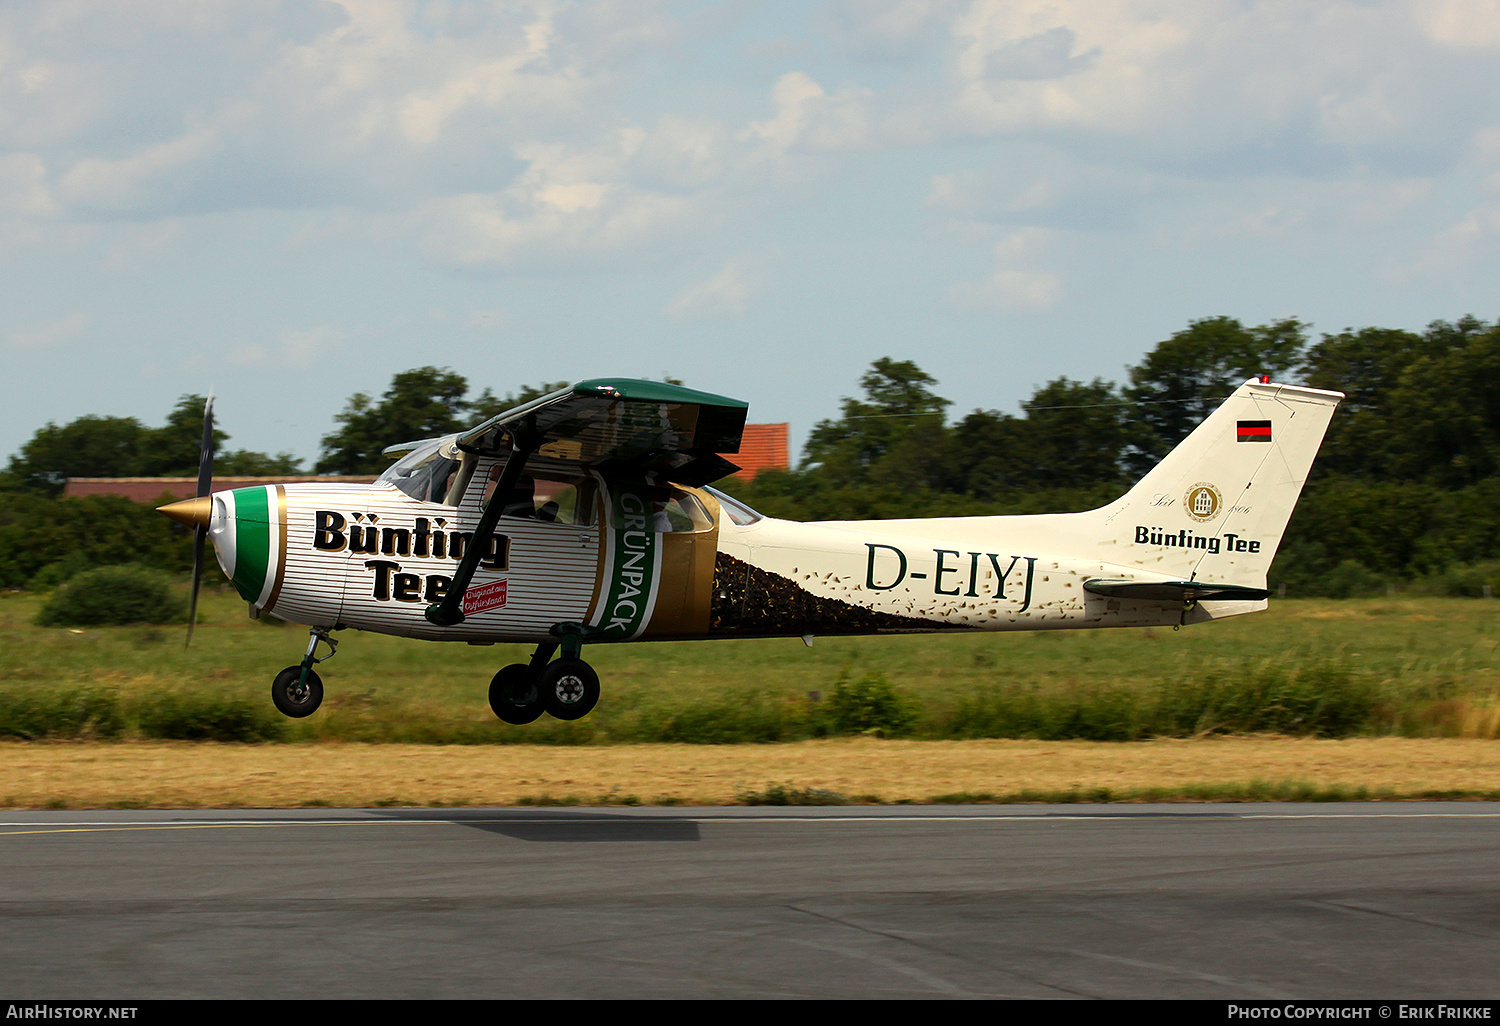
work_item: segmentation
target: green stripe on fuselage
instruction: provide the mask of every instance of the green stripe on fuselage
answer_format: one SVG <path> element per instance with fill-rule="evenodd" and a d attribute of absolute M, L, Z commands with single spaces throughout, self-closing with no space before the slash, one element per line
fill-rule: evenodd
<path fill-rule="evenodd" d="M 649 620 L 655 595 L 654 581 L 659 537 L 653 526 L 652 490 L 641 480 L 628 481 L 614 480 L 608 484 L 613 504 L 610 528 L 613 532 L 613 559 L 606 569 L 607 579 L 604 603 L 595 616 L 600 635 L 610 640 L 628 640 L 641 632 Z"/>
<path fill-rule="evenodd" d="M 232 579 L 237 591 L 246 601 L 254 602 L 259 599 L 264 588 L 269 561 L 271 530 L 268 491 L 264 486 L 235 490 L 235 565 Z"/>

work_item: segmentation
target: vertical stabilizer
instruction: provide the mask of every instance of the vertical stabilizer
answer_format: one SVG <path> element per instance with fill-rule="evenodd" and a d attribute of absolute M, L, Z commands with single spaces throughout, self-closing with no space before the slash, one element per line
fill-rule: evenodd
<path fill-rule="evenodd" d="M 1262 588 L 1269 568 L 1341 393 L 1252 380 L 1240 387 L 1120 500 L 1082 517 L 1098 519 L 1103 532 L 1096 535 L 1110 562 L 1178 579 Z"/>

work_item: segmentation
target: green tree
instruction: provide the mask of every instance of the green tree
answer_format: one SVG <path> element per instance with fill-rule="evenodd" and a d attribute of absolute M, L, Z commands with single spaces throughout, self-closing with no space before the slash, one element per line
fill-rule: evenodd
<path fill-rule="evenodd" d="M 142 435 L 138 448 L 136 473 L 142 476 L 193 476 L 197 474 L 202 439 L 205 399 L 202 395 L 183 395 L 169 414 L 163 427 L 146 430 Z M 213 435 L 215 452 L 220 452 L 230 436 L 216 426 Z M 215 473 L 221 472 L 216 457 Z"/>
<path fill-rule="evenodd" d="M 506 411 L 558 390 L 568 387 L 572 382 L 561 381 L 559 382 L 545 382 L 536 386 L 524 386 L 514 393 L 507 393 L 503 398 L 495 395 L 488 386 L 479 396 L 470 403 L 470 420 L 472 424 L 478 424 Z"/>
<path fill-rule="evenodd" d="M 161 428 L 148 428 L 134 418 L 83 416 L 61 427 L 51 422 L 41 429 L 10 460 L 1 488 L 52 496 L 60 495 L 70 477 L 196 476 L 201 445 L 204 397 L 196 395 L 182 395 Z M 217 427 L 214 432 L 216 451 L 215 474 L 286 476 L 302 473 L 297 460 L 288 453 L 272 456 L 250 451 L 222 451 L 229 436 Z"/>
<path fill-rule="evenodd" d="M 1138 405 L 1133 413 L 1133 451 L 1128 458 L 1134 472 L 1141 473 L 1153 466 L 1207 416 L 1218 403 L 1246 379 L 1264 373 L 1281 380 L 1303 363 L 1306 325 L 1292 317 L 1249 329 L 1233 318 L 1220 316 L 1190 322 L 1190 326 L 1157 345 L 1140 364 L 1129 369 L 1130 385 L 1125 388 L 1125 398 Z"/>
<path fill-rule="evenodd" d="M 1407 367 L 1389 398 L 1390 417 L 1385 432 L 1389 454 L 1388 475 L 1402 481 L 1427 480 L 1447 489 L 1460 489 L 1500 474 L 1500 326 L 1478 334 L 1471 334 L 1439 355 L 1422 355 Z"/>
<path fill-rule="evenodd" d="M 214 472 L 216 477 L 229 476 L 290 477 L 304 473 L 299 460 L 288 451 L 273 455 L 245 450 L 234 450 L 215 455 Z"/>
<path fill-rule="evenodd" d="M 1388 473 L 1394 431 L 1388 403 L 1404 372 L 1414 360 L 1434 351 L 1431 338 L 1404 330 L 1370 327 L 1324 335 L 1322 341 L 1308 351 L 1304 381 L 1312 387 L 1343 392 L 1346 396 L 1332 422 L 1314 466 L 1315 480 L 1339 474 L 1375 479 Z"/>
<path fill-rule="evenodd" d="M 119 477 L 139 475 L 139 449 L 148 430 L 136 418 L 120 417 L 84 416 L 62 426 L 48 422 L 10 460 L 7 471 L 10 487 L 43 495 L 59 495 L 70 477 Z"/>
<path fill-rule="evenodd" d="M 1047 488 L 1084 488 L 1121 481 L 1122 461 L 1129 436 L 1126 409 L 1113 383 L 1096 378 L 1088 384 L 1062 377 L 1039 388 L 1023 406 L 1027 413 L 1026 423 L 1031 482 Z"/>
<path fill-rule="evenodd" d="M 449 370 L 429 366 L 398 373 L 378 403 L 365 393 L 356 393 L 336 419 L 343 427 L 322 439 L 322 451 L 314 472 L 321 474 L 369 474 L 382 472 L 391 461 L 380 453 L 392 444 L 439 436 L 460 430 L 469 424 L 470 405 L 464 398 L 468 388 L 466 378 Z"/>
<path fill-rule="evenodd" d="M 872 482 L 909 488 L 914 482 L 931 487 L 942 482 L 942 450 L 945 442 L 944 412 L 950 402 L 930 390 L 938 382 L 911 362 L 883 358 L 876 360 L 860 380 L 866 399 L 843 398 L 841 419 L 821 421 L 811 432 L 802 465 L 804 471 L 813 468 L 824 487 L 842 487 Z"/>
<path fill-rule="evenodd" d="M 1026 487 L 1033 483 L 1032 464 L 1029 456 L 1030 436 L 1026 419 L 993 410 L 975 410 L 951 428 L 949 439 L 946 482 L 949 489 L 987 499 L 993 499 Z"/>
<path fill-rule="evenodd" d="M 119 496 L 95 496 L 52 499 L 37 495 L 16 492 L 0 495 L 0 587 L 23 587 L 47 566 L 81 559 L 91 566 L 133 562 L 178 573 L 191 567 L 192 532 L 156 513 L 151 503 L 138 503 Z"/>
<path fill-rule="evenodd" d="M 1468 315 L 1453 323 L 1435 320 L 1422 334 L 1371 327 L 1326 336 L 1308 352 L 1306 380 L 1311 386 L 1344 392 L 1346 397 L 1332 423 L 1314 470 L 1319 479 L 1339 474 L 1371 481 L 1432 481 L 1450 487 L 1464 487 L 1500 471 L 1500 418 L 1500 382 L 1497 378 L 1497 331 L 1476 318 Z"/>
<path fill-rule="evenodd" d="M 1086 489 L 1117 484 L 1121 478 L 1121 462 L 1129 437 L 1126 409 L 1115 385 L 1097 378 L 1088 384 L 1063 377 L 1039 387 L 1022 405 L 1027 414 L 1023 419 L 996 411 L 975 411 L 954 427 L 949 440 L 949 489 L 986 498 L 1000 498 L 1019 490 Z"/>

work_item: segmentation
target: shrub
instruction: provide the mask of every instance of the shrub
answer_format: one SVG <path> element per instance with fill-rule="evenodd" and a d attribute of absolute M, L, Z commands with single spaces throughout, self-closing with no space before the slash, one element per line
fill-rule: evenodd
<path fill-rule="evenodd" d="M 806 806 L 845 805 L 850 803 L 847 797 L 839 793 L 817 788 L 801 788 L 788 784 L 770 784 L 762 791 L 745 789 L 736 794 L 736 801 L 742 805 L 793 806 Z"/>
<path fill-rule="evenodd" d="M 1083 688 L 993 687 L 974 690 L 935 724 L 934 736 L 959 738 L 1014 737 L 1055 740 L 1129 741 L 1153 737 L 1189 737 L 1202 734 L 1274 732 L 1304 736 L 1343 737 L 1378 729 L 1386 702 L 1377 681 L 1342 662 L 1315 660 L 1297 662 L 1273 660 L 1258 664 L 1208 665 L 1180 677 L 1147 684 L 1104 684 Z"/>
<path fill-rule="evenodd" d="M 610 720 L 607 729 L 612 740 L 627 742 L 705 744 L 769 743 L 788 740 L 800 733 L 801 724 L 787 704 L 770 702 L 757 695 L 726 696 L 685 705 L 652 704 Z"/>
<path fill-rule="evenodd" d="M 164 573 L 130 565 L 102 567 L 77 574 L 55 591 L 43 605 L 35 621 L 38 626 L 93 626 L 172 622 L 182 617 L 185 603 L 176 593 L 169 576 Z"/>
<path fill-rule="evenodd" d="M 137 717 L 141 734 L 146 737 L 169 740 L 236 742 L 259 742 L 284 740 L 287 734 L 287 721 L 263 703 L 207 691 L 180 691 L 154 694 L 138 706 Z"/>
<path fill-rule="evenodd" d="M 0 737 L 27 740 L 58 739 L 116 739 L 124 733 L 125 721 L 117 695 L 109 689 L 90 686 L 50 688 L 32 686 L 0 689 Z"/>
<path fill-rule="evenodd" d="M 27 584 L 28 589 L 34 591 L 47 591 L 53 589 L 66 582 L 78 574 L 89 570 L 94 565 L 83 552 L 73 552 L 63 559 L 50 564 L 37 572 Z"/>
<path fill-rule="evenodd" d="M 868 674 L 853 683 L 841 679 L 836 683 L 825 710 L 830 733 L 838 734 L 872 733 L 899 734 L 908 731 L 917 718 L 915 702 L 899 693 L 882 674 Z"/>
<path fill-rule="evenodd" d="M 1433 577 L 1430 590 L 1437 594 L 1458 597 L 1483 597 L 1486 585 L 1490 590 L 1490 597 L 1500 597 L 1500 560 L 1489 560 L 1467 565 L 1456 565 Z"/>
<path fill-rule="evenodd" d="M 1320 593 L 1331 598 L 1369 597 L 1381 593 L 1386 582 L 1357 560 L 1345 559 L 1324 577 L 1320 586 L 1313 589 L 1314 594 Z"/>

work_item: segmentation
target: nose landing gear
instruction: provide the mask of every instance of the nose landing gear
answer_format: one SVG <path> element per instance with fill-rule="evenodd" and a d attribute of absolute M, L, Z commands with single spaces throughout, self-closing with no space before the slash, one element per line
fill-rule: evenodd
<path fill-rule="evenodd" d="M 336 652 L 337 643 L 325 628 L 313 627 L 306 655 L 299 665 L 290 666 L 279 672 L 273 681 L 271 692 L 273 702 L 278 710 L 288 717 L 301 718 L 310 715 L 317 710 L 323 698 L 323 686 L 319 675 L 311 669 L 314 664 L 332 657 Z M 315 655 L 318 641 L 326 643 L 330 650 L 328 655 L 320 658 Z"/>

